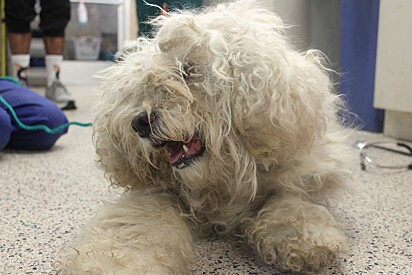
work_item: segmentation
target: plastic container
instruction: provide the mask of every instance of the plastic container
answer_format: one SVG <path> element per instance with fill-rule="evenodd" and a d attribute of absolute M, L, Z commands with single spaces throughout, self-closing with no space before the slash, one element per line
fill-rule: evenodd
<path fill-rule="evenodd" d="M 78 60 L 97 60 L 99 57 L 100 50 L 102 41 L 100 37 L 86 36 L 81 36 L 83 37 L 74 38 L 74 51 L 75 59 Z"/>
<path fill-rule="evenodd" d="M 78 19 L 80 25 L 86 25 L 88 22 L 88 14 L 87 10 L 86 5 L 85 5 L 83 0 L 80 0 L 79 3 L 77 11 L 77 15 Z"/>

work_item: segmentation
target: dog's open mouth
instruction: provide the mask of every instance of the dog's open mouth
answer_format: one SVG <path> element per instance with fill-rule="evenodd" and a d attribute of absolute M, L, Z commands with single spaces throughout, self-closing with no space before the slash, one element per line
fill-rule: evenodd
<path fill-rule="evenodd" d="M 169 152 L 169 163 L 173 166 L 179 169 L 183 169 L 192 163 L 197 159 L 203 155 L 205 151 L 205 147 L 203 142 L 198 137 L 194 137 L 187 143 L 180 142 L 174 141 L 170 141 L 164 142 Z"/>

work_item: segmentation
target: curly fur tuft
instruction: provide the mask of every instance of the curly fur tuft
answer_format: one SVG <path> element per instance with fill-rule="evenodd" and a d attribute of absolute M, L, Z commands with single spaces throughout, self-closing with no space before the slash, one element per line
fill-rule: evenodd
<path fill-rule="evenodd" d="M 119 263 L 95 260 L 79 257 L 70 260 L 81 270 L 83 266 L 116 270 L 121 265 L 135 271 L 144 270 L 144 265 L 172 272 L 186 270 L 183 264 L 190 256 L 191 237 L 197 234 L 219 234 L 240 233 L 263 261 L 287 270 L 315 270 L 327 265 L 345 246 L 345 236 L 324 205 L 331 196 L 343 187 L 349 175 L 347 150 L 343 145 L 347 132 L 341 125 L 338 114 L 343 108 L 342 100 L 334 93 L 323 55 L 314 49 L 300 54 L 290 44 L 286 34 L 287 28 L 277 15 L 257 6 L 256 1 L 244 0 L 197 11 L 180 11 L 152 20 L 158 30 L 153 39 L 139 38 L 134 45 L 122 53 L 118 62 L 100 74 L 102 96 L 94 126 L 94 141 L 99 160 L 113 185 L 127 188 L 130 192 L 118 204 L 125 211 L 106 210 L 91 227 L 95 230 L 79 242 L 90 242 L 104 254 L 123 250 L 124 260 Z M 190 150 L 199 152 L 201 143 L 205 152 L 181 167 L 177 167 L 167 154 L 176 155 L 177 146 L 194 144 Z M 126 247 L 115 242 L 102 243 L 99 237 L 114 231 L 120 239 L 131 234 L 139 240 Z M 172 263 L 164 251 L 170 249 L 174 252 L 181 243 L 186 245 L 182 253 L 173 255 L 179 259 Z M 109 215 L 124 221 L 102 225 Z M 151 256 L 140 248 L 148 245 L 156 252 Z M 148 119 L 133 128 L 132 123 L 142 116 Z M 165 239 L 171 232 L 162 230 L 158 226 L 170 228 L 177 233 Z M 150 202 L 168 194 L 163 204 Z M 164 211 L 172 211 L 173 215 L 166 219 Z"/>

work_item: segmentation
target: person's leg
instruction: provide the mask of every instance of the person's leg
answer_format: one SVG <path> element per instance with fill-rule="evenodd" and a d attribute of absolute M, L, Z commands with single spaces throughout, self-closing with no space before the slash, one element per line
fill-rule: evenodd
<path fill-rule="evenodd" d="M 31 32 L 25 33 L 14 33 L 9 31 L 7 35 L 12 55 L 28 55 L 29 53 L 31 38 Z"/>
<path fill-rule="evenodd" d="M 63 61 L 64 41 L 65 29 L 70 19 L 70 13 L 71 9 L 69 0 L 42 0 L 41 5 L 40 20 L 41 18 L 40 27 L 42 29 L 46 55 L 45 60 L 47 75 L 47 82 L 46 97 L 52 100 L 63 109 L 76 109 L 74 100 L 62 83 L 60 81 L 61 62 Z"/>
<path fill-rule="evenodd" d="M 21 122 L 27 125 L 45 125 L 52 129 L 68 122 L 64 113 L 53 103 L 47 99 L 26 88 L 5 80 L 0 80 L 0 93 L 3 97 L 13 108 Z M 40 130 L 34 131 L 30 131 L 21 129 L 13 118 L 11 118 L 12 128 L 10 139 L 6 147 L 7 149 L 30 150 L 46 150 L 50 148 L 54 145 L 58 138 L 67 132 L 67 129 L 63 130 L 57 134 L 52 135 Z M 2 109 L 6 111 L 9 115 L 10 118 L 12 114 L 0 103 Z"/>
<path fill-rule="evenodd" d="M 44 36 L 43 41 L 44 41 L 45 49 L 47 55 L 62 55 L 64 50 L 65 37 L 55 36 Z"/>
<path fill-rule="evenodd" d="M 46 34 L 43 38 L 46 54 L 45 60 L 47 73 L 47 86 L 50 86 L 54 81 L 59 80 L 60 71 L 61 63 L 63 59 L 63 55 L 64 47 L 65 40 L 63 36 L 46 36 Z"/>
<path fill-rule="evenodd" d="M 5 0 L 5 21 L 8 34 L 8 39 L 10 46 L 11 54 L 12 70 L 11 75 L 27 85 L 28 85 L 28 71 L 30 60 L 29 50 L 31 39 L 31 33 L 30 24 L 36 15 L 34 9 L 35 0 Z"/>
<path fill-rule="evenodd" d="M 11 69 L 10 75 L 21 82 L 26 86 L 29 86 L 29 70 L 30 60 L 30 56 L 27 52 L 27 54 L 12 54 L 11 57 L 12 68 Z M 9 41 L 11 37 L 15 36 L 15 34 L 14 34 L 8 33 Z"/>
<path fill-rule="evenodd" d="M 29 54 L 29 49 L 31 37 L 31 30 L 30 25 L 32 20 L 35 18 L 36 14 L 34 10 L 35 0 L 5 0 L 5 22 L 9 41 L 12 54 Z"/>
<path fill-rule="evenodd" d="M 44 37 L 57 37 L 64 38 L 65 34 L 65 29 L 67 25 L 70 20 L 71 14 L 70 0 L 41 0 L 40 3 L 41 7 L 40 18 L 40 27 L 43 33 Z M 63 44 L 61 40 L 56 40 L 51 43 L 57 43 L 62 47 L 57 49 L 60 50 L 61 54 L 63 49 Z M 46 46 L 46 50 L 51 49 Z M 55 52 L 51 54 L 57 54 L 59 52 Z"/>

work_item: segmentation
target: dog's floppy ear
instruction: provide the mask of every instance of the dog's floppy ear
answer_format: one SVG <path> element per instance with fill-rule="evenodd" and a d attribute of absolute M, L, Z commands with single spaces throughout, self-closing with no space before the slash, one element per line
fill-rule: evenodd
<path fill-rule="evenodd" d="M 173 22 L 168 22 L 160 28 L 156 36 L 158 40 L 159 47 L 162 52 L 177 57 L 182 57 L 186 53 L 190 51 L 193 47 L 200 46 L 202 35 L 199 29 L 195 24 L 192 18 L 182 15 L 176 15 L 172 18 L 164 19 L 166 21 L 171 21 Z"/>
<path fill-rule="evenodd" d="M 100 73 L 101 83 L 101 88 L 103 92 L 101 102 L 98 107 L 96 116 L 93 127 L 94 132 L 93 139 L 99 163 L 104 169 L 112 184 L 119 186 L 133 189 L 134 188 L 153 184 L 154 181 L 160 182 L 165 178 L 165 174 L 161 174 L 155 167 L 161 168 L 162 171 L 168 171 L 170 165 L 165 168 L 165 162 L 159 161 L 168 158 L 154 154 L 148 155 L 143 148 L 142 141 L 133 130 L 130 123 L 138 111 L 134 103 L 137 99 L 134 90 L 136 85 L 130 84 L 130 80 L 134 78 L 139 69 L 132 70 L 130 65 L 139 60 L 134 53 L 133 58 L 130 56 L 123 61 L 113 65 Z M 166 176 L 170 178 L 170 171 Z"/>
<path fill-rule="evenodd" d="M 237 21 L 219 32 L 226 35 L 222 41 L 226 43 L 226 51 L 222 56 L 227 56 L 227 66 L 222 58 L 215 71 L 219 73 L 218 80 L 222 76 L 232 76 L 232 86 L 231 105 L 233 125 L 257 159 L 271 159 L 275 162 L 280 161 L 279 158 L 308 150 L 316 140 L 322 136 L 328 124 L 334 123 L 336 109 L 338 111 L 339 97 L 331 93 L 332 87 L 327 72 L 320 64 L 318 57 L 294 51 L 285 32 L 286 27 L 276 15 L 270 12 L 262 10 L 257 12 L 248 13 L 244 11 L 236 18 L 242 23 L 237 29 L 233 26 L 239 26 Z M 225 32 L 226 29 L 237 30 L 230 33 Z"/>

